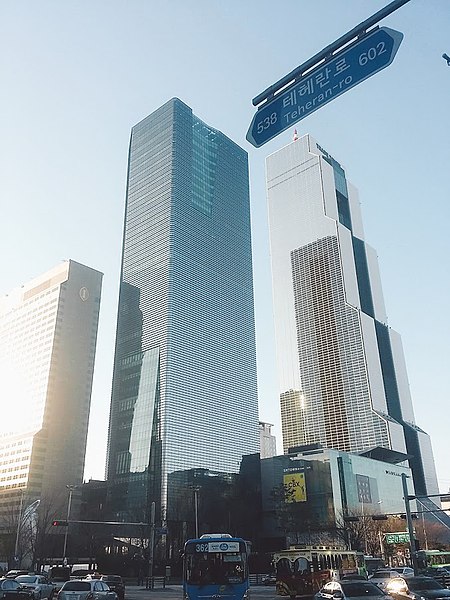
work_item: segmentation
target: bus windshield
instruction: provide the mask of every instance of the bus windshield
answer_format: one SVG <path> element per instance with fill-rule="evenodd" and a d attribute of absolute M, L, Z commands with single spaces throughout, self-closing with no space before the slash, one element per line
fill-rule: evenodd
<path fill-rule="evenodd" d="M 214 553 L 210 552 L 204 553 L 189 553 L 186 554 L 185 571 L 185 582 L 196 585 L 243 583 L 246 578 L 246 568 L 245 553 L 235 552 L 231 553 L 223 552 Z"/>

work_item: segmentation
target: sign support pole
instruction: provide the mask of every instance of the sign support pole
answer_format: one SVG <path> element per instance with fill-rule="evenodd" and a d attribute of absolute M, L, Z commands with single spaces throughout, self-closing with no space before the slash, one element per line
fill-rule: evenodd
<path fill-rule="evenodd" d="M 154 500 L 151 504 L 150 532 L 149 547 L 149 579 L 150 589 L 153 589 L 153 582 L 152 580 L 153 576 L 154 554 L 155 530 L 155 503 Z"/>
<path fill-rule="evenodd" d="M 318 53 L 261 93 L 252 100 L 252 105 L 257 106 L 265 100 L 270 100 L 274 95 L 278 91 L 286 86 L 291 82 L 301 77 L 305 71 L 310 69 L 318 63 L 331 55 L 338 49 L 367 31 L 366 30 L 411 0 L 393 0 L 392 2 L 372 15 L 331 44 L 326 47 Z"/>
<path fill-rule="evenodd" d="M 409 502 L 410 502 L 410 498 L 409 498 L 406 479 L 407 479 L 407 475 L 404 473 L 401 474 L 402 482 L 403 493 L 405 504 L 405 510 L 407 525 L 409 536 L 410 548 L 410 552 L 414 574 L 417 575 L 418 573 L 418 567 L 414 533 Z"/>

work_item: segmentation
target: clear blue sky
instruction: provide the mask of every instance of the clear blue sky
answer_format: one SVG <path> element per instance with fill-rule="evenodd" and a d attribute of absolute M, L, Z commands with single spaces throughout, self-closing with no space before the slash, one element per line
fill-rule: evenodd
<path fill-rule="evenodd" d="M 291 141 L 292 132 L 285 133 L 257 151 L 244 140 L 254 111 L 250 99 L 387 3 L 383 0 L 285 0 L 276 4 L 273 0 L 3 0 L 0 5 L 1 118 L 1 294 L 70 257 L 105 273 L 85 477 L 103 477 L 116 319 L 128 141 L 131 126 L 175 95 L 185 101 L 201 119 L 224 132 L 248 151 L 250 158 L 260 404 L 260 419 L 274 423 L 282 450 L 275 368 L 264 170 L 265 156 Z M 450 52 L 450 4 L 448 0 L 413 0 L 381 23 L 406 34 L 393 65 L 306 118 L 297 127 L 299 134 L 309 133 L 345 166 L 348 178 L 359 188 L 367 240 L 378 251 L 389 324 L 402 334 L 417 423 L 432 435 L 441 491 L 450 488 L 449 438 L 449 275 L 450 69 L 440 55 Z"/>

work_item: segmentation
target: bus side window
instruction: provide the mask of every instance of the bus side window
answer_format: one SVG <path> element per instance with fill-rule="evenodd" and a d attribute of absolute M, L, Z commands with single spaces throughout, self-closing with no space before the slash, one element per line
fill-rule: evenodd
<path fill-rule="evenodd" d="M 307 574 L 309 571 L 308 565 L 308 561 L 305 557 L 300 557 L 295 560 L 294 565 L 294 572 L 296 573 Z"/>
<path fill-rule="evenodd" d="M 278 574 L 283 575 L 291 574 L 292 570 L 292 565 L 291 561 L 287 558 L 281 558 L 277 563 L 276 567 L 277 571 Z"/>

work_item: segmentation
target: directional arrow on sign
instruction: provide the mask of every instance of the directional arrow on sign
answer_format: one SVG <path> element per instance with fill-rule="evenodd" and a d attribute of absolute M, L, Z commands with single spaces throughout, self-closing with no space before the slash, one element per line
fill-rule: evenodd
<path fill-rule="evenodd" d="M 256 147 L 261 146 L 288 128 L 342 94 L 391 64 L 403 38 L 403 33 L 386 27 L 376 29 L 332 57 L 261 106 L 255 115 L 246 136 L 248 141 Z"/>

